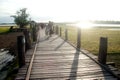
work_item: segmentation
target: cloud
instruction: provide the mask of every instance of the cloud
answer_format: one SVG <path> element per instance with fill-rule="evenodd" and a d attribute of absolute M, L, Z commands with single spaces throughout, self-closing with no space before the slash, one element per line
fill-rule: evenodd
<path fill-rule="evenodd" d="M 0 23 L 14 23 L 14 19 L 8 16 L 4 16 L 6 17 L 0 17 Z"/>
<path fill-rule="evenodd" d="M 110 19 L 117 20 L 115 19 L 119 20 L 120 16 L 120 12 L 118 8 L 120 7 L 119 2 L 119 0 L 0 0 L 0 17 L 3 17 L 12 15 L 16 13 L 16 11 L 22 8 L 27 8 L 27 12 L 29 13 L 31 18 L 37 21 L 47 21 L 51 19 L 53 20 L 60 21 L 67 21 L 84 20 L 90 19 L 94 20 L 98 19 L 97 20 L 107 19 L 108 21 Z M 4 21 L 6 21 L 5 19 Z"/>

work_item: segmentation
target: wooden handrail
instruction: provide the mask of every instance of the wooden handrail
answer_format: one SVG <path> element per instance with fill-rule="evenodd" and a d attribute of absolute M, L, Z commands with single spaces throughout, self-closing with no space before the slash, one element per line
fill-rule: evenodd
<path fill-rule="evenodd" d="M 101 44 L 104 44 L 101 47 L 104 46 L 104 48 L 102 50 L 104 50 L 106 52 L 103 54 L 101 53 L 102 56 L 102 59 L 104 59 L 103 62 L 105 62 L 105 63 L 102 63 L 100 62 L 99 61 L 91 57 L 84 49 L 80 49 L 81 48 L 81 29 L 79 27 L 77 32 L 77 46 L 73 45 L 73 43 L 70 42 L 71 41 L 65 40 L 67 38 L 65 37 L 65 39 L 61 37 L 63 39 L 70 44 L 71 46 L 73 46 L 74 48 L 77 48 L 78 52 L 80 50 L 84 54 L 89 57 L 92 60 L 96 63 L 101 66 L 103 69 L 105 69 L 108 73 L 112 74 L 113 76 L 117 78 L 117 80 L 120 80 L 120 76 L 115 73 L 107 66 L 107 64 L 106 64 L 106 56 L 107 56 L 107 38 L 104 38 L 104 39 Z M 68 34 L 66 32 L 68 32 L 65 30 L 65 35 Z M 103 51 L 100 51 L 99 53 Z M 101 37 L 103 39 L 103 37 Z M 105 50 L 104 49 L 105 49 Z"/>

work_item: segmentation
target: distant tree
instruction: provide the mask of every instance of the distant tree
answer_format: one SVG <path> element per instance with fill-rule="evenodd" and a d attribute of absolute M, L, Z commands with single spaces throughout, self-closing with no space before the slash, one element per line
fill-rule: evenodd
<path fill-rule="evenodd" d="M 26 8 L 23 8 L 16 12 L 16 15 L 14 15 L 10 16 L 14 18 L 14 22 L 21 28 L 23 28 L 27 25 L 29 24 L 29 19 L 28 21 L 29 14 L 26 13 L 27 8 L 26 10 Z"/>

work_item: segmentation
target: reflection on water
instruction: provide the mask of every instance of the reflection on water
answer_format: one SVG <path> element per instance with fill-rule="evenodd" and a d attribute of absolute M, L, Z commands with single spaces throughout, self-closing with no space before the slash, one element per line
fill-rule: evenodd
<path fill-rule="evenodd" d="M 0 24 L 0 28 L 2 25 L 2 27 L 11 26 L 18 26 L 15 24 Z"/>
<path fill-rule="evenodd" d="M 106 28 L 108 30 L 120 30 L 120 24 L 98 24 L 92 23 L 88 21 L 83 21 L 85 22 L 81 22 L 72 24 L 67 24 L 67 26 L 74 26 L 79 27 L 83 29 L 87 29 L 96 28 Z"/>
<path fill-rule="evenodd" d="M 93 23 L 92 23 L 88 21 L 81 21 L 83 22 L 76 23 L 75 26 L 85 29 L 89 29 L 93 27 Z"/>

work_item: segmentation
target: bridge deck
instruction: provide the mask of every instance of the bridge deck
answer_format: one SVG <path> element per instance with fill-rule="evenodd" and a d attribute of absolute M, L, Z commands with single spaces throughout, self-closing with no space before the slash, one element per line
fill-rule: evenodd
<path fill-rule="evenodd" d="M 55 35 L 51 35 L 53 36 L 48 39 L 44 39 L 44 37 L 42 37 L 37 46 L 37 47 L 34 59 L 31 73 L 30 78 L 30 80 L 118 80 L 115 78 L 109 73 L 88 57 L 81 52 L 78 51 L 77 52 L 75 48 L 68 43 L 63 40 L 59 37 Z M 26 73 L 26 69 L 27 71 L 28 66 L 33 50 L 30 50 L 26 55 L 26 65 L 22 68 L 20 69 L 18 74 L 16 78 L 16 80 L 25 79 Z M 43 36 L 42 33 L 41 36 Z M 96 58 L 95 56 L 94 58 Z"/>

